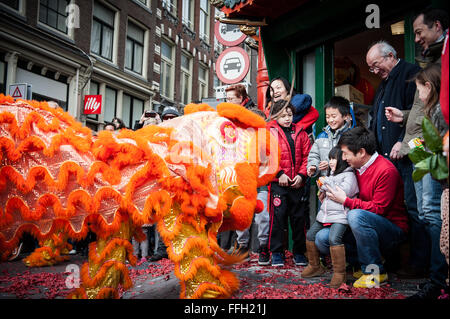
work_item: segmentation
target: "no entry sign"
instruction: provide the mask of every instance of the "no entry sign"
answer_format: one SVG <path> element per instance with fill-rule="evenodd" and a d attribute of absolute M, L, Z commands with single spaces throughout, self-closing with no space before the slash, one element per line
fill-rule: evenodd
<path fill-rule="evenodd" d="M 216 21 L 215 26 L 215 36 L 219 42 L 226 46 L 235 46 L 241 43 L 246 39 L 246 35 L 240 31 L 239 25 L 226 24 L 219 22 L 221 21 Z"/>
<path fill-rule="evenodd" d="M 216 72 L 219 79 L 223 82 L 227 84 L 232 84 L 240 82 L 247 74 L 250 66 L 249 58 L 247 52 L 243 49 L 239 47 L 233 47 L 225 50 L 221 53 L 216 63 Z"/>

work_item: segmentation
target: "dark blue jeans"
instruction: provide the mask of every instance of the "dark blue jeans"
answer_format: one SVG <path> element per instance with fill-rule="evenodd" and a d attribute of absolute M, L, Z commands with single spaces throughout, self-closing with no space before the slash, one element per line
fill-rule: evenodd
<path fill-rule="evenodd" d="M 373 273 L 369 269 L 375 266 L 379 268 L 379 273 L 386 273 L 382 261 L 382 254 L 386 255 L 393 251 L 401 242 L 405 240 L 406 236 L 402 229 L 397 226 L 384 217 L 371 212 L 359 209 L 350 210 L 347 216 L 350 228 L 354 237 L 354 241 L 346 242 L 346 252 L 348 247 L 351 252 L 356 242 L 356 248 L 359 262 L 363 273 L 368 274 Z M 329 246 L 328 236 L 325 237 L 325 228 L 316 234 L 316 245 L 322 253 L 328 253 Z"/>
<path fill-rule="evenodd" d="M 445 284 L 445 279 L 447 275 L 447 264 L 443 255 L 440 250 L 440 234 L 442 225 L 441 214 L 441 203 L 442 187 L 440 183 L 432 178 L 430 174 L 426 174 L 421 180 L 415 183 L 416 191 L 418 202 L 419 219 L 424 224 L 423 229 L 425 239 L 422 245 L 425 245 L 428 252 L 428 256 L 430 275 L 430 279 L 436 284 L 443 287 Z"/>

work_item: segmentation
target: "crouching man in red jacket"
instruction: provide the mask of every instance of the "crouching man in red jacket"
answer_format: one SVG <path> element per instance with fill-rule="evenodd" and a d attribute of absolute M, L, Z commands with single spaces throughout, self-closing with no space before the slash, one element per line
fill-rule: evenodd
<path fill-rule="evenodd" d="M 383 266 L 382 255 L 394 250 L 401 242 L 405 240 L 408 229 L 408 219 L 404 204 L 403 182 L 395 166 L 388 160 L 376 153 L 376 141 L 374 135 L 363 127 L 357 127 L 343 133 L 338 143 L 343 153 L 343 159 L 347 161 L 349 165 L 355 169 L 360 192 L 358 198 L 349 199 L 341 189 L 330 190 L 328 196 L 333 200 L 342 204 L 350 209 L 347 216 L 350 229 L 356 241 L 358 259 L 361 265 L 362 275 L 353 285 L 358 288 L 368 288 L 375 287 L 388 280 L 387 273 Z"/>

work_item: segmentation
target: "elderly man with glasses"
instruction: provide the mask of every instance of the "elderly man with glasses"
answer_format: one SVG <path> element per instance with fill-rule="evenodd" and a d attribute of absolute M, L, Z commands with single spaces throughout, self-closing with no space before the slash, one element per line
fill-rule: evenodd
<path fill-rule="evenodd" d="M 385 114 L 386 107 L 394 107 L 400 110 L 410 110 L 412 107 L 416 90 L 415 82 L 411 80 L 420 69 L 418 65 L 412 64 L 398 58 L 396 50 L 388 43 L 384 41 L 380 41 L 371 46 L 366 55 L 366 61 L 370 71 L 380 77 L 382 80 L 376 92 L 370 114 L 372 119 L 369 128 L 375 134 L 377 142 L 377 152 L 392 162 L 398 170 L 403 180 L 405 201 L 409 216 L 418 216 L 417 201 L 414 185 L 412 178 L 413 165 L 408 156 L 404 156 L 400 151 L 405 133 L 405 127 L 399 123 L 389 122 Z"/>

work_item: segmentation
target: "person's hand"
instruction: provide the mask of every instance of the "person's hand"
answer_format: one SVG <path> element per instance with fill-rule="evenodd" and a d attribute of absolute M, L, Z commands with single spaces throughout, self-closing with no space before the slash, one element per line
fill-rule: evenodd
<path fill-rule="evenodd" d="M 319 170 L 327 170 L 329 165 L 328 161 L 321 161 L 319 164 Z"/>
<path fill-rule="evenodd" d="M 307 168 L 307 174 L 310 178 L 316 171 L 316 166 L 311 166 Z"/>
<path fill-rule="evenodd" d="M 326 195 L 325 192 L 321 192 L 323 191 L 319 192 L 318 199 L 320 200 L 321 204 L 325 198 Z"/>
<path fill-rule="evenodd" d="M 339 203 L 343 204 L 345 201 L 347 197 L 346 193 L 338 186 L 337 185 L 335 190 L 334 191 L 331 187 L 327 187 L 328 189 L 329 190 L 325 193 L 328 197 L 330 199 L 338 203 Z"/>
<path fill-rule="evenodd" d="M 394 107 L 386 107 L 385 110 L 385 114 L 388 121 L 392 122 L 399 123 L 403 122 L 403 113 L 398 109 Z"/>
<path fill-rule="evenodd" d="M 300 175 L 296 175 L 292 180 L 292 183 L 291 187 L 295 188 L 299 188 L 301 185 L 303 180 L 301 176 Z"/>
<path fill-rule="evenodd" d="M 394 160 L 396 160 L 401 158 L 403 157 L 399 154 L 401 147 L 402 143 L 400 142 L 398 142 L 394 144 L 390 153 L 390 158 Z"/>
<path fill-rule="evenodd" d="M 289 186 L 289 183 L 290 179 L 286 174 L 282 174 L 279 178 L 279 185 L 282 186 Z"/>
<path fill-rule="evenodd" d="M 143 124 L 146 119 L 145 114 L 145 112 L 144 112 L 141 117 L 139 121 L 140 124 Z"/>

